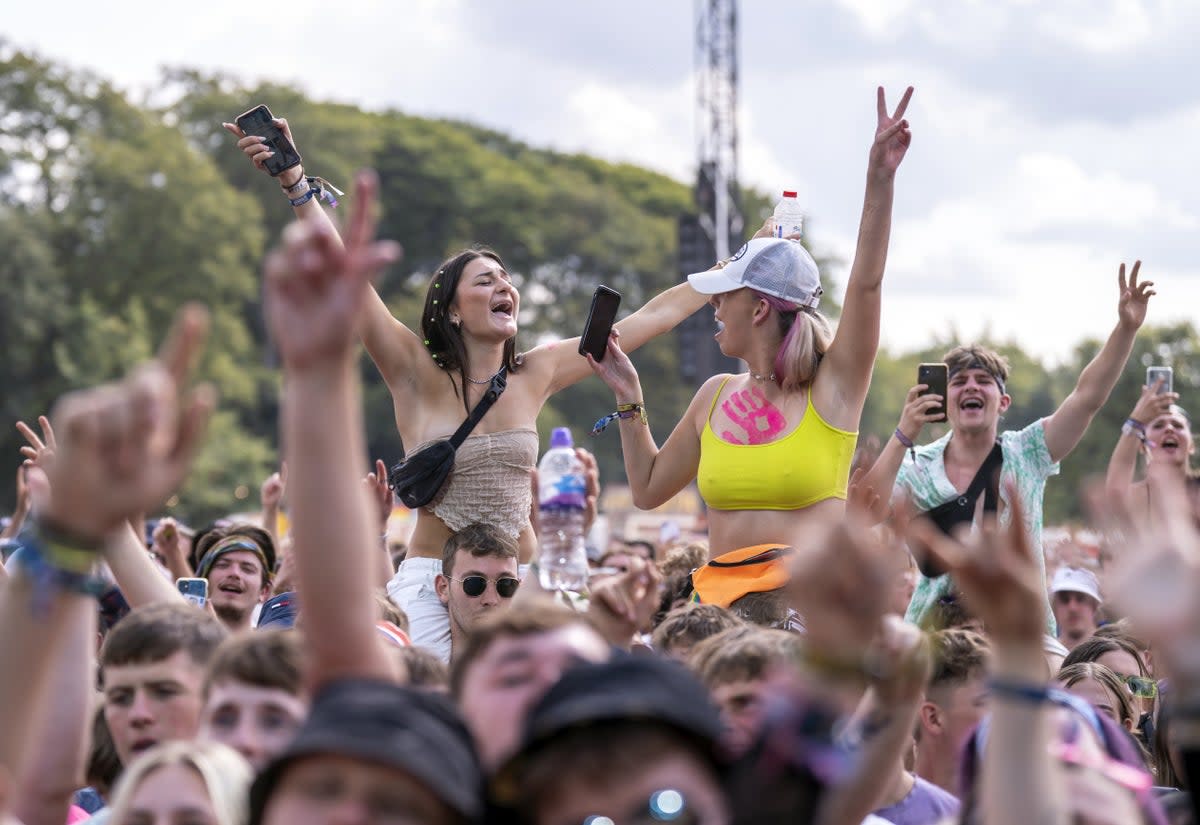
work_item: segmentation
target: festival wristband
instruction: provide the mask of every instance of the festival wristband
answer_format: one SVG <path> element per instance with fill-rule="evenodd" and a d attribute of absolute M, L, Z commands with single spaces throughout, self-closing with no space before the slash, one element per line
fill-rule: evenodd
<path fill-rule="evenodd" d="M 910 439 L 897 427 L 894 432 L 894 435 L 898 442 L 900 443 L 909 451 L 911 459 L 915 464 L 916 460 L 915 443 Z"/>
<path fill-rule="evenodd" d="M 631 403 L 618 405 L 617 410 L 599 419 L 593 427 L 590 433 L 594 436 L 604 431 L 613 420 L 639 420 L 643 425 L 648 425 L 648 418 L 644 404 L 640 402 Z"/>
<path fill-rule="evenodd" d="M 1046 684 L 1012 681 L 992 678 L 987 683 L 989 695 L 996 698 L 1013 700 L 1028 704 L 1045 704 L 1053 701 L 1050 686 Z"/>

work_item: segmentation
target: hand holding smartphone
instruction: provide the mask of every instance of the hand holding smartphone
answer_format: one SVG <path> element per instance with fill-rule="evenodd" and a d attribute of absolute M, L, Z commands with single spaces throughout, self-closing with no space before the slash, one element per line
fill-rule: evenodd
<path fill-rule="evenodd" d="M 177 588 L 187 601 L 201 608 L 206 607 L 208 592 L 208 581 L 203 578 L 187 578 L 181 577 L 176 580 Z"/>
<path fill-rule="evenodd" d="M 595 291 L 585 326 L 580 339 L 579 354 L 584 355 L 590 354 L 597 363 L 603 361 L 608 348 L 608 341 L 620 303 L 621 297 L 619 293 L 604 285 L 599 285 Z"/>
<path fill-rule="evenodd" d="M 948 366 L 943 363 L 923 363 L 918 366 L 917 383 L 927 385 L 927 390 L 922 394 L 935 394 L 941 396 L 944 401 L 930 410 L 930 414 L 938 416 L 937 420 L 946 420 L 945 400 L 948 392 Z"/>
<path fill-rule="evenodd" d="M 235 122 L 245 135 L 252 135 L 265 138 L 265 145 L 274 153 L 263 162 L 267 170 L 273 177 L 301 163 L 301 156 L 279 127 L 274 122 L 274 117 L 265 105 L 259 105 L 239 115 Z"/>

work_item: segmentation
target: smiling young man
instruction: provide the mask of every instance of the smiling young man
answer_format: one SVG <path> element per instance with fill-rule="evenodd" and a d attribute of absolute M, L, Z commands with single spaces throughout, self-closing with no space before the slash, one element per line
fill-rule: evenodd
<path fill-rule="evenodd" d="M 275 558 L 274 542 L 266 531 L 251 525 L 234 525 L 229 527 L 216 529 L 206 535 L 197 549 L 198 561 L 195 575 L 208 580 L 208 598 L 218 619 L 232 632 L 252 629 L 254 610 L 269 597 Z"/>

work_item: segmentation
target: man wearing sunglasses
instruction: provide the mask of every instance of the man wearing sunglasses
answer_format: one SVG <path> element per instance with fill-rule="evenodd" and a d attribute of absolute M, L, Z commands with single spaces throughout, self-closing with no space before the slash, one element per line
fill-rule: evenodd
<path fill-rule="evenodd" d="M 431 649 L 445 661 L 450 660 L 453 649 L 460 649 L 478 621 L 492 612 L 509 607 L 518 587 L 518 546 L 515 540 L 490 524 L 473 524 L 454 534 L 446 543 L 443 552 L 442 572 L 435 579 L 438 598 L 446 608 L 446 618 L 440 618 L 432 615 L 410 616 L 414 641 Z"/>

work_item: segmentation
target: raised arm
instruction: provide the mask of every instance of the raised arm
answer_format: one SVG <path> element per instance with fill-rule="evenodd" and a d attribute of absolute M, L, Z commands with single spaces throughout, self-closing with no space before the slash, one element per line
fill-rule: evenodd
<path fill-rule="evenodd" d="M 1058 462 L 1067 456 L 1079 442 L 1091 421 L 1107 399 L 1120 376 L 1132 350 L 1137 331 L 1145 320 L 1149 298 L 1156 293 L 1151 288 L 1154 282 L 1138 280 L 1140 261 L 1136 261 L 1127 280 L 1124 263 L 1119 267 L 1119 289 L 1118 322 L 1099 353 L 1082 371 L 1074 389 L 1054 413 L 1045 419 L 1044 426 L 1046 444 L 1052 460 Z"/>
<path fill-rule="evenodd" d="M 1136 469 L 1137 455 L 1143 451 L 1147 427 L 1154 419 L 1168 411 L 1169 407 L 1178 401 L 1178 393 L 1159 393 L 1160 384 L 1152 387 L 1143 386 L 1141 395 L 1122 429 L 1107 468 L 1105 486 L 1109 494 L 1117 496 L 1128 503 Z"/>
<path fill-rule="evenodd" d="M 700 456 L 700 444 L 696 421 L 704 399 L 711 399 L 720 381 L 720 376 L 711 379 L 701 388 L 661 449 L 656 445 L 646 420 L 640 413 L 648 414 L 638 374 L 621 346 L 622 334 L 615 328 L 609 340 L 607 355 L 602 362 L 596 362 L 589 354 L 585 363 L 614 391 L 618 410 L 635 404 L 640 410 L 630 410 L 616 421 L 620 430 L 623 458 L 634 504 L 641 509 L 652 509 L 667 501 L 696 477 Z"/>
<path fill-rule="evenodd" d="M 865 196 L 855 256 L 846 288 L 841 317 L 834 340 L 825 356 L 838 398 L 843 405 L 857 411 L 861 410 L 869 387 L 879 339 L 882 283 L 890 238 L 895 174 L 909 147 L 912 137 L 904 115 L 913 92 L 912 86 L 907 88 L 894 113 L 888 116 L 884 90 L 880 86 L 877 91 L 877 132 L 870 152 Z"/>
<path fill-rule="evenodd" d="M 282 247 L 267 258 L 265 308 L 269 331 L 284 363 L 285 394 L 281 418 L 281 440 L 287 447 L 294 561 L 300 601 L 304 605 L 313 687 L 343 677 L 391 678 L 393 671 L 375 635 L 374 564 L 378 541 L 377 519 L 361 481 L 358 463 L 365 450 L 360 392 L 354 360 L 356 331 L 368 310 L 369 278 L 400 257 L 396 244 L 375 242 L 372 216 L 374 184 L 370 175 L 359 175 L 344 247 L 326 223 L 305 220 L 287 227 Z"/>
<path fill-rule="evenodd" d="M 939 412 L 931 412 L 945 400 L 937 394 L 922 392 L 929 387 L 919 383 L 908 391 L 902 413 L 896 429 L 863 479 L 863 483 L 877 491 L 886 498 L 890 496 L 903 461 L 910 456 L 912 448 L 926 423 L 944 420 L 944 415 Z"/>
<path fill-rule="evenodd" d="M 376 290 L 371 286 L 366 297 L 359 335 L 369 355 L 389 387 L 394 390 L 413 374 L 420 359 L 428 356 L 419 336 L 393 316 Z M 340 245 L 342 241 L 335 224 L 323 207 L 319 196 L 307 197 L 309 189 L 304 168 L 300 165 L 284 171 L 277 178 L 284 198 L 293 204 L 293 211 L 298 219 L 322 225 L 330 232 L 334 243 Z M 247 136 L 235 123 L 222 123 L 223 127 L 238 139 L 237 146 L 258 169 L 266 173 L 264 162 L 272 153 L 264 146 L 264 139 L 257 136 Z M 295 147 L 296 143 L 286 118 L 276 118 L 274 122 Z M 368 192 L 373 199 L 378 185 L 372 178 Z"/>

